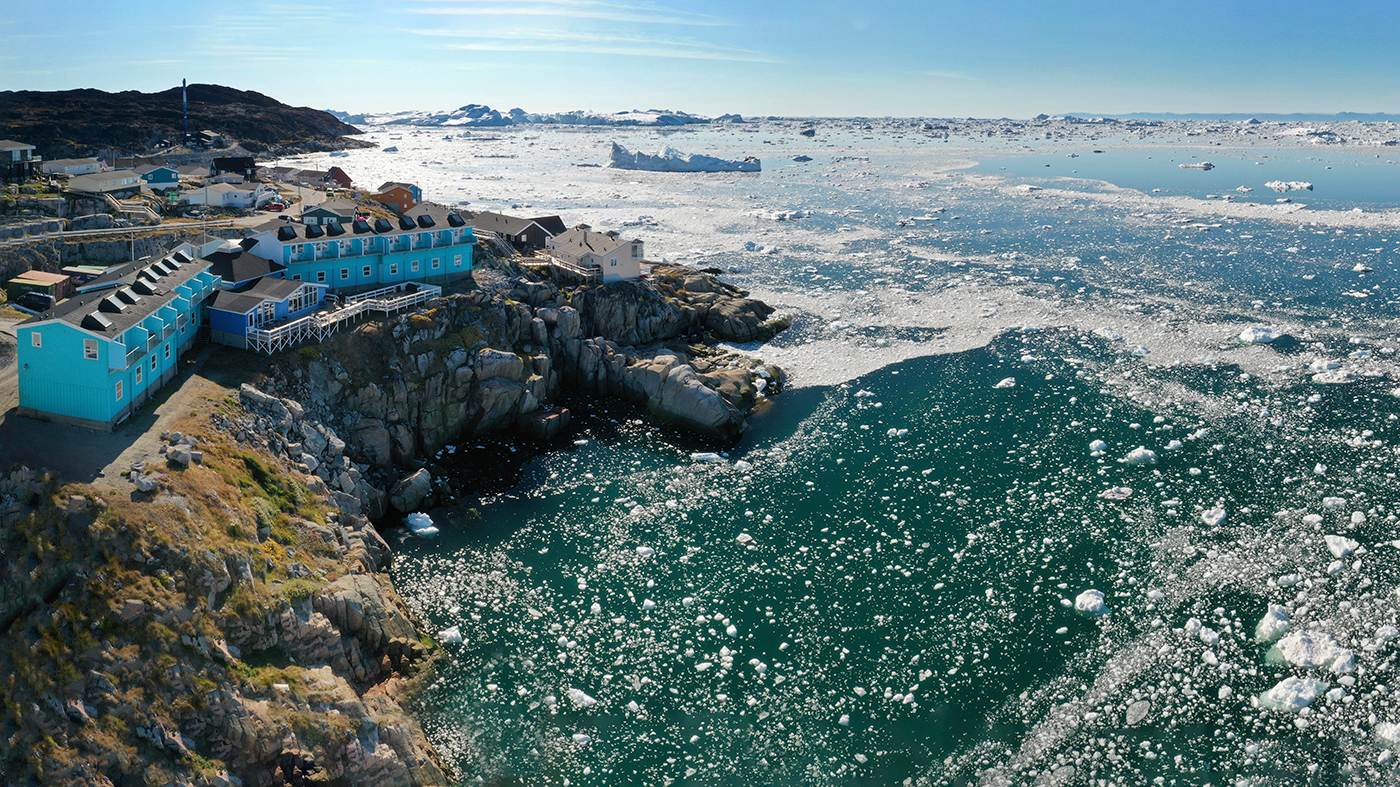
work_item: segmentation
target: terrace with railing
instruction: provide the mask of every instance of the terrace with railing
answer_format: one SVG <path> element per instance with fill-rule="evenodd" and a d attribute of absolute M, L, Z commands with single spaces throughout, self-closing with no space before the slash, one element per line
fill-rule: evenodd
<path fill-rule="evenodd" d="M 339 330 L 343 324 L 371 312 L 392 314 L 416 307 L 441 295 L 441 287 L 419 283 L 405 283 L 351 296 L 329 308 L 283 323 L 250 330 L 247 335 L 247 349 L 271 354 L 313 340 L 322 341 Z"/>

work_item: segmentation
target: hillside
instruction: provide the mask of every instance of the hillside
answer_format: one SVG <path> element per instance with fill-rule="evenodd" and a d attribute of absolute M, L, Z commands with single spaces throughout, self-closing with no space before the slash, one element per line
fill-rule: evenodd
<path fill-rule="evenodd" d="M 93 155 L 104 149 L 146 153 L 163 140 L 178 142 L 183 134 L 181 89 L 177 87 L 157 93 L 130 91 L 110 93 L 94 89 L 59 91 L 0 91 L 0 138 L 20 140 L 37 146 L 39 154 L 49 158 Z M 339 149 L 364 144 L 344 137 L 359 131 L 325 112 L 305 107 L 292 107 L 263 94 L 216 85 L 194 84 L 188 86 L 190 132 L 211 130 L 239 140 L 247 150 L 257 153 L 267 150 L 289 152 Z"/>

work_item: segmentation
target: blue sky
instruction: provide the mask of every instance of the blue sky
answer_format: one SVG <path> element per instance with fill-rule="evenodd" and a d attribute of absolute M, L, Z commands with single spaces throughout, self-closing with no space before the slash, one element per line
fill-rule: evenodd
<path fill-rule="evenodd" d="M 0 23 L 0 89 L 162 90 L 186 79 L 255 90 L 295 105 L 362 111 L 451 108 L 471 102 L 534 111 L 668 108 L 713 115 L 724 113 L 836 116 L 1028 117 L 1041 112 L 1400 112 L 1400 2 L 1207 0 L 941 0 L 633 2 L 629 0 L 305 0 L 229 2 L 128 0 L 120 3 L 48 0 L 13 4 Z"/>

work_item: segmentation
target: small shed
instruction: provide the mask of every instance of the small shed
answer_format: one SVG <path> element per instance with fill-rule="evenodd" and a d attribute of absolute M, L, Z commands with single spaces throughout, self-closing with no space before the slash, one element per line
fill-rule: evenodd
<path fill-rule="evenodd" d="M 70 276 L 39 271 L 29 271 L 8 281 L 6 287 L 7 298 L 12 301 L 16 301 L 24 294 L 32 292 L 52 296 L 56 302 L 67 297 L 73 293 L 73 283 Z"/>

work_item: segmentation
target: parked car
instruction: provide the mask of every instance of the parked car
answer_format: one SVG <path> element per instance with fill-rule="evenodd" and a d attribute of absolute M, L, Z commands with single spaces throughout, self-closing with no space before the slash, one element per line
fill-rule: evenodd
<path fill-rule="evenodd" d="M 263 209 L 270 211 L 283 211 L 286 207 L 286 205 L 280 202 L 270 202 L 265 205 Z"/>

